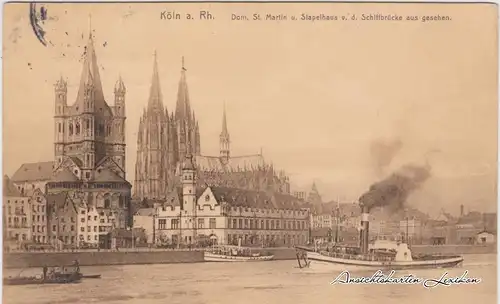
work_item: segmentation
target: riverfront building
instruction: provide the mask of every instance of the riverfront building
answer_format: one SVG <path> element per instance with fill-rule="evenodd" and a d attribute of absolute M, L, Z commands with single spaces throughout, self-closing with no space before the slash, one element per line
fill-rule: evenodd
<path fill-rule="evenodd" d="M 257 245 L 268 246 L 289 246 L 307 243 L 309 238 L 309 210 L 304 202 L 291 195 L 276 193 L 269 193 L 252 190 L 215 186 L 197 187 L 196 175 L 197 171 L 194 164 L 192 156 L 188 154 L 182 166 L 182 186 L 175 189 L 169 193 L 165 203 L 156 205 L 151 218 L 154 222 L 153 231 L 156 243 L 167 240 L 170 244 L 197 244 L 202 240 L 208 240 L 212 243 L 223 244 L 239 244 L 247 246 Z M 140 212 L 136 218 L 143 220 L 144 212 Z"/>

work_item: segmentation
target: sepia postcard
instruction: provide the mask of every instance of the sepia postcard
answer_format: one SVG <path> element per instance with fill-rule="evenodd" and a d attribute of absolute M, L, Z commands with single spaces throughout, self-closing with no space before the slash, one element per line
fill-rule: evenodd
<path fill-rule="evenodd" d="M 498 8 L 494 3 L 352 3 L 274 2 L 56 3 L 5 3 L 3 15 L 3 143 L 2 226 L 3 304 L 100 303 L 292 303 L 419 303 L 492 304 L 497 302 Z"/>

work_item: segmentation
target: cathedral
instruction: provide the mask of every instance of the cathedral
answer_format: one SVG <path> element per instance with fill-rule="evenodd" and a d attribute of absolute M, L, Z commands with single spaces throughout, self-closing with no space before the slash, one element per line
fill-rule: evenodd
<path fill-rule="evenodd" d="M 219 140 L 220 156 L 205 156 L 201 154 L 201 147 L 199 125 L 194 112 L 191 108 L 185 70 L 183 58 L 175 111 L 169 114 L 167 109 L 163 107 L 163 97 L 161 93 L 157 59 L 155 53 L 153 67 L 153 73 L 147 106 L 144 110 L 139 125 L 137 143 L 137 157 L 135 169 L 134 198 L 141 200 L 145 199 L 158 200 L 165 199 L 170 192 L 180 184 L 181 164 L 187 155 L 193 155 L 193 160 L 196 167 L 198 186 L 217 186 L 290 194 L 289 178 L 282 172 L 276 172 L 271 164 L 266 163 L 262 153 L 244 156 L 232 156 L 230 152 L 230 140 L 225 109 L 222 118 L 222 128 Z"/>
<path fill-rule="evenodd" d="M 126 88 L 120 76 L 114 88 L 114 106 L 109 106 L 105 99 L 102 86 L 92 34 L 90 34 L 85 49 L 82 71 L 75 102 L 68 106 L 67 82 L 62 78 L 55 84 L 55 139 L 54 143 L 55 159 L 52 168 L 51 178 L 46 185 L 46 192 L 49 196 L 63 193 L 67 194 L 76 209 L 82 208 L 83 212 L 91 208 L 96 208 L 100 214 L 101 223 L 108 223 L 115 228 L 125 228 L 129 223 L 130 218 L 129 209 L 131 193 L 131 185 L 126 181 L 125 168 L 125 105 Z M 52 211 L 56 213 L 58 207 L 48 202 Z M 100 232 L 107 233 L 100 227 Z"/>

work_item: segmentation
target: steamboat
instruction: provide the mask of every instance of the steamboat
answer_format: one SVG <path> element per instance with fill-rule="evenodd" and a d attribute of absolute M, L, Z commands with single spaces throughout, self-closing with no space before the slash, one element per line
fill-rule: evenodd
<path fill-rule="evenodd" d="M 261 254 L 261 252 L 253 249 L 239 246 L 227 246 L 222 245 L 220 246 L 214 246 L 209 250 L 204 252 L 204 261 L 211 262 L 247 262 L 268 261 L 272 260 L 275 256 L 271 254 Z"/>
<path fill-rule="evenodd" d="M 300 268 L 323 269 L 342 269 L 342 270 L 354 268 L 369 269 L 386 269 L 395 270 L 410 269 L 433 268 L 448 268 L 460 265 L 464 260 L 462 256 L 454 255 L 445 256 L 441 255 L 413 255 L 407 243 L 403 242 L 390 243 L 390 242 L 383 243 L 377 242 L 370 248 L 369 243 L 369 216 L 367 208 L 362 207 L 362 212 L 360 232 L 360 243 L 359 247 L 350 247 L 338 246 L 337 243 L 333 246 L 318 250 L 317 248 L 296 247 L 297 251 L 297 259 Z"/>

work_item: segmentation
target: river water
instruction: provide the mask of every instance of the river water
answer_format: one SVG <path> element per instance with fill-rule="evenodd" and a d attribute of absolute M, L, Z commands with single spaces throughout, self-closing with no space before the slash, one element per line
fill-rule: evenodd
<path fill-rule="evenodd" d="M 446 270 L 450 276 L 459 276 L 467 269 L 470 277 L 481 278 L 480 284 L 443 286 L 427 289 L 420 285 L 331 285 L 330 283 L 340 272 L 311 272 L 311 270 L 299 269 L 296 261 L 280 261 L 245 263 L 207 263 L 185 264 L 82 267 L 82 272 L 89 274 L 102 274 L 102 279 L 87 279 L 78 284 L 63 285 L 15 286 L 4 286 L 3 291 L 3 303 L 12 304 L 19 303 L 56 304 L 87 303 L 107 303 L 186 304 L 211 303 L 216 304 L 315 303 L 332 303 L 339 302 L 352 304 L 363 303 L 433 303 L 442 302 L 458 304 L 478 303 L 482 304 L 497 303 L 496 290 L 496 255 L 467 255 L 462 267 L 450 269 L 413 270 L 411 274 L 424 279 L 441 277 Z M 352 277 L 371 276 L 373 272 L 350 272 Z M 3 276 L 19 274 L 20 270 L 7 269 Z M 40 273 L 40 269 L 31 269 L 22 271 L 22 274 Z M 398 271 L 395 276 L 399 277 L 409 273 L 406 271 Z"/>

